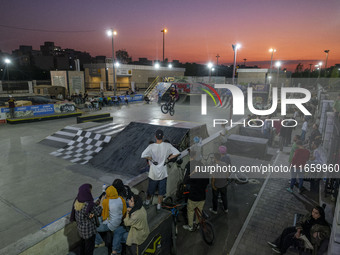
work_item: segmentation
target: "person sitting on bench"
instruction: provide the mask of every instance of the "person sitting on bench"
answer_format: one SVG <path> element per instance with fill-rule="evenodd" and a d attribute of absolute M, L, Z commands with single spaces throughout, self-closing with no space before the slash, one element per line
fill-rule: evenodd
<path fill-rule="evenodd" d="M 126 243 L 127 247 L 132 255 L 140 254 L 138 251 L 138 246 L 142 244 L 147 238 L 150 232 L 147 220 L 147 213 L 143 206 L 142 199 L 137 195 L 133 195 L 129 201 L 129 207 L 127 210 L 127 214 L 124 220 L 124 226 L 119 226 L 114 232 L 113 245 L 113 249 L 112 254 L 120 254 L 122 250 L 122 246 L 121 243 Z M 130 227 L 129 232 L 125 227 Z"/>
<path fill-rule="evenodd" d="M 272 248 L 275 253 L 281 254 L 285 254 L 287 250 L 291 245 L 296 244 L 298 239 L 301 239 L 304 235 L 314 246 L 315 244 L 318 248 L 323 240 L 329 238 L 330 234 L 330 227 L 329 223 L 325 219 L 325 213 L 323 208 L 319 206 L 315 206 L 312 210 L 312 212 L 304 216 L 302 220 L 297 223 L 295 227 L 294 226 L 284 229 L 280 236 L 276 240 L 272 242 L 267 242 Z"/>

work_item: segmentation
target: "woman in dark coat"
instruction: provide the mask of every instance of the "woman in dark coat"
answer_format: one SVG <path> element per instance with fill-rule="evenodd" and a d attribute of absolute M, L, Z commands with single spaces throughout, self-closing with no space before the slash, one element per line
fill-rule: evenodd
<path fill-rule="evenodd" d="M 325 214 L 323 208 L 319 206 L 313 208 L 312 212 L 304 216 L 303 219 L 296 224 L 296 227 L 289 227 L 283 230 L 282 234 L 273 242 L 268 242 L 274 252 L 280 254 L 285 254 L 288 248 L 292 245 L 296 243 L 298 239 L 300 239 L 303 234 L 315 247 L 319 247 L 322 241 L 330 236 L 330 228 L 329 224 L 325 219 Z"/>

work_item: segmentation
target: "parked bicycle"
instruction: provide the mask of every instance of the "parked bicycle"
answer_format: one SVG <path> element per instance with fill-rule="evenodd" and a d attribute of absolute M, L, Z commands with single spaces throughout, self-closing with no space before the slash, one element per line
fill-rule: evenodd
<path fill-rule="evenodd" d="M 196 223 L 194 223 L 193 227 L 193 231 L 200 230 L 201 235 L 203 239 L 206 244 L 211 245 L 214 243 L 215 237 L 215 233 L 213 225 L 209 220 L 208 222 L 208 215 L 203 211 L 196 207 L 194 211 L 195 215 Z M 187 204 L 183 203 L 185 204 L 175 204 L 175 205 L 168 203 L 163 203 L 162 207 L 171 211 L 173 218 L 173 229 L 172 227 L 173 246 L 176 247 L 176 241 L 178 232 L 177 225 L 178 220 L 179 210 L 178 208 L 183 207 Z"/>
<path fill-rule="evenodd" d="M 248 183 L 249 178 L 248 177 L 245 173 L 239 172 L 231 172 L 228 178 L 228 185 L 232 182 L 234 181 L 240 184 L 243 184 Z M 203 163 L 208 166 L 212 166 L 215 165 L 214 153 L 209 153 L 205 158 L 203 155 Z"/>

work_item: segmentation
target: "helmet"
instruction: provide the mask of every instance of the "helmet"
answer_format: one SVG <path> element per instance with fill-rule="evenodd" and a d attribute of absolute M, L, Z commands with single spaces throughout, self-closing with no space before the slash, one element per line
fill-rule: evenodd
<path fill-rule="evenodd" d="M 173 85 L 172 83 L 171 88 L 176 88 L 174 84 Z"/>
<path fill-rule="evenodd" d="M 218 149 L 220 154 L 226 154 L 227 153 L 227 149 L 226 146 L 221 145 L 221 147 L 220 145 Z"/>
<path fill-rule="evenodd" d="M 197 136 L 196 135 L 193 139 L 194 143 L 199 143 L 200 142 L 200 138 Z"/>

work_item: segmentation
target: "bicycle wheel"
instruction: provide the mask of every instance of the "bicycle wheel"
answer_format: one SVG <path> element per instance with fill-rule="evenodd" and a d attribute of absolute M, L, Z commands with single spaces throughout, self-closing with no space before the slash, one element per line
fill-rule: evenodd
<path fill-rule="evenodd" d="M 213 244 L 215 238 L 215 234 L 214 231 L 213 226 L 210 222 L 206 220 L 202 220 L 200 223 L 200 230 L 202 237 L 206 244 L 211 245 Z"/>
<path fill-rule="evenodd" d="M 173 107 L 172 106 L 169 110 L 170 115 L 173 116 L 175 111 Z"/>
<path fill-rule="evenodd" d="M 240 173 L 235 173 L 235 177 L 237 182 L 241 184 L 244 184 L 248 182 L 248 177 L 243 173 L 242 173 L 238 172 Z"/>
<path fill-rule="evenodd" d="M 173 220 L 172 227 L 172 236 L 171 253 L 173 255 L 177 255 L 177 245 L 176 243 L 177 239 L 177 235 L 178 231 L 176 222 L 174 221 Z"/>
<path fill-rule="evenodd" d="M 168 105 L 167 104 L 163 104 L 162 103 L 161 108 L 162 113 L 167 114 L 169 110 L 168 107 Z"/>

